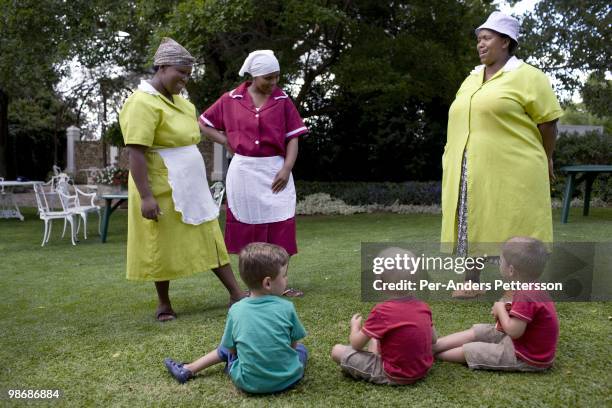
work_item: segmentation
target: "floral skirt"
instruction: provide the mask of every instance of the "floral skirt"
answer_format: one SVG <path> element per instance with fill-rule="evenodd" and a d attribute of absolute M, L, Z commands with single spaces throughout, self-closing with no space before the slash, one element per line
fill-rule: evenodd
<path fill-rule="evenodd" d="M 465 150 L 463 156 L 460 181 L 460 191 L 458 203 L 457 232 L 457 244 L 455 254 L 461 257 L 466 257 L 468 253 L 468 237 L 467 214 L 467 199 L 468 201 L 467 192 L 467 150 Z"/>

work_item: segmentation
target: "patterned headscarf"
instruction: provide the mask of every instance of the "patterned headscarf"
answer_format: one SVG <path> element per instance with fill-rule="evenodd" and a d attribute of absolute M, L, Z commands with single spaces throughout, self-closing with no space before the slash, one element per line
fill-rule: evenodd
<path fill-rule="evenodd" d="M 154 56 L 154 66 L 176 66 L 180 65 L 191 66 L 195 63 L 195 58 L 182 46 L 171 38 L 164 37 L 161 42 Z"/>

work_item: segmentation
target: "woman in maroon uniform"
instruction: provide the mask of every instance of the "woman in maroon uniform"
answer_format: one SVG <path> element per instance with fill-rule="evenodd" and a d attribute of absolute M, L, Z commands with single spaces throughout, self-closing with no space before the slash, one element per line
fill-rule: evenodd
<path fill-rule="evenodd" d="M 291 99 L 277 85 L 280 73 L 278 61 L 271 50 L 258 50 L 249 54 L 239 72 L 241 76 L 247 73 L 253 78 L 222 96 L 199 117 L 201 132 L 212 140 L 223 145 L 233 156 L 229 167 L 226 181 L 228 202 L 225 235 L 225 242 L 230 253 L 239 253 L 242 248 L 252 242 L 267 242 L 282 246 L 291 255 L 297 253 L 295 217 L 296 194 L 291 172 L 298 154 L 298 137 L 309 132 Z M 285 291 L 285 296 L 302 296 L 302 292 L 290 288 Z"/>

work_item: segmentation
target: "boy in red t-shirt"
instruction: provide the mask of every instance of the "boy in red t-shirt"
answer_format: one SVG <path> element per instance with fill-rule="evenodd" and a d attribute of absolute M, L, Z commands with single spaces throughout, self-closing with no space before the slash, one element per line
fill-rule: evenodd
<path fill-rule="evenodd" d="M 559 324 L 554 304 L 546 291 L 514 291 L 509 312 L 504 301 L 495 302 L 490 313 L 497 319 L 498 325 L 486 324 L 476 324 L 471 329 L 440 338 L 433 348 L 437 358 L 445 361 L 467 363 L 470 368 L 511 371 L 541 371 L 552 367 L 559 334 Z M 500 270 L 502 276 L 510 281 L 531 282 L 537 281 L 544 269 L 548 255 L 545 245 L 537 239 L 525 237 L 516 237 L 508 240 L 502 247 Z"/>
<path fill-rule="evenodd" d="M 350 345 L 335 344 L 331 353 L 332 359 L 341 366 L 342 370 L 354 378 L 365 380 L 377 384 L 410 384 L 426 376 L 433 363 L 432 344 L 437 340 L 433 326 L 431 312 L 427 304 L 409 295 L 408 291 L 384 291 L 391 299 L 376 305 L 370 313 L 363 328 L 361 314 L 355 314 L 351 320 Z M 417 281 L 417 274 L 405 269 L 388 269 L 382 272 L 382 282 L 395 284 L 403 280 Z M 378 257 L 393 258 L 398 255 L 414 258 L 413 253 L 397 248 L 390 248 L 381 252 Z M 368 351 L 362 350 L 369 341 Z"/>

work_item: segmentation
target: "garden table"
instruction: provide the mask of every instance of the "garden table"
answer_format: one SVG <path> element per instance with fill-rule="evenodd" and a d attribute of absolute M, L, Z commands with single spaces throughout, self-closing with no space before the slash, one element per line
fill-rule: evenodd
<path fill-rule="evenodd" d="M 102 225 L 101 238 L 101 242 L 105 243 L 107 239 L 108 226 L 110 217 L 115 210 L 123 203 L 128 200 L 128 195 L 126 191 L 125 193 L 109 194 L 104 194 L 99 197 L 105 201 L 105 208 Z"/>
<path fill-rule="evenodd" d="M 37 184 L 45 184 L 41 181 L 16 181 L 2 180 L 0 183 L 0 218 L 17 218 L 23 221 L 24 219 L 16 202 L 13 190 L 16 187 L 32 187 Z"/>
<path fill-rule="evenodd" d="M 612 165 L 577 165 L 573 166 L 565 166 L 560 169 L 568 174 L 563 201 L 563 207 L 561 221 L 564 225 L 568 220 L 570 204 L 575 187 L 584 181 L 585 183 L 584 201 L 583 216 L 588 216 L 589 210 L 591 190 L 594 181 L 598 174 L 603 173 L 612 173 Z M 584 173 L 579 177 L 576 176 L 580 173 Z"/>

